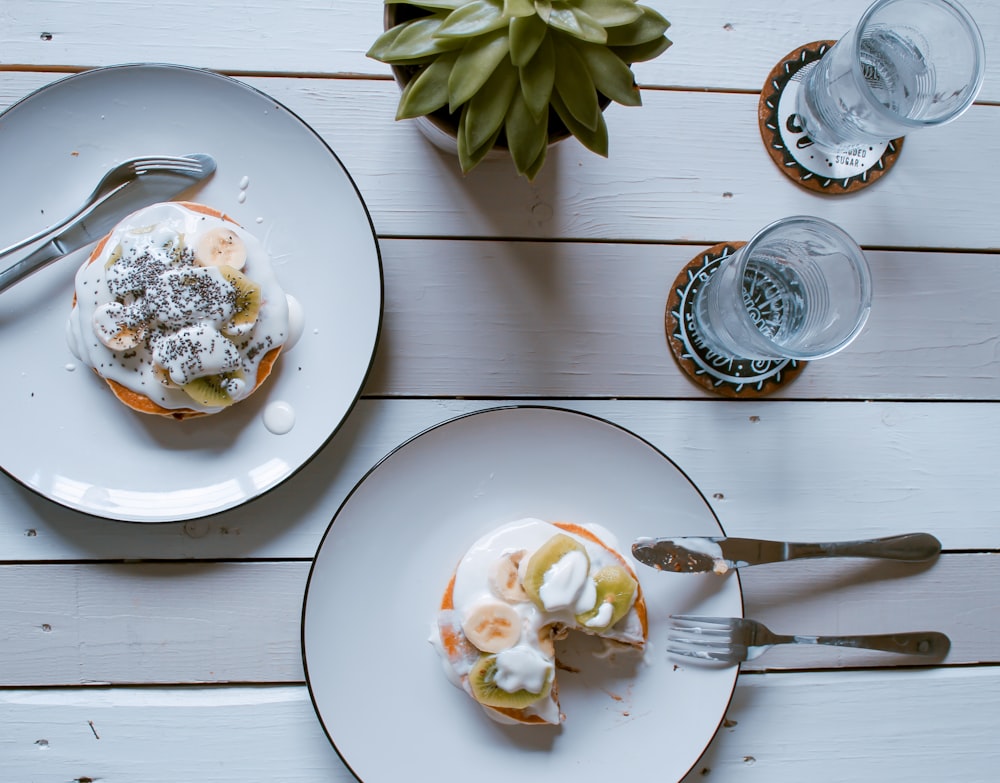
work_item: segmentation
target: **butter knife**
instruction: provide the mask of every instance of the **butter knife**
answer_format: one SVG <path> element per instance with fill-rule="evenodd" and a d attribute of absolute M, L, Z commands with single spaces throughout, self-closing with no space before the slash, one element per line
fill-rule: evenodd
<path fill-rule="evenodd" d="M 200 153 L 186 156 L 203 162 L 200 170 L 148 172 L 129 180 L 58 234 L 12 265 L 0 272 L 0 294 L 20 280 L 47 265 L 102 238 L 123 218 L 141 208 L 163 201 L 171 200 L 211 175 L 215 169 L 215 161 L 209 156 Z"/>
<path fill-rule="evenodd" d="M 941 544 L 934 536 L 923 532 L 888 537 L 855 541 L 819 543 L 795 543 L 743 538 L 715 537 L 639 538 L 632 544 L 632 553 L 639 562 L 662 571 L 685 572 L 708 572 L 725 573 L 736 568 L 803 558 L 842 557 L 877 558 L 909 562 L 920 562 L 933 559 L 940 553 Z"/>

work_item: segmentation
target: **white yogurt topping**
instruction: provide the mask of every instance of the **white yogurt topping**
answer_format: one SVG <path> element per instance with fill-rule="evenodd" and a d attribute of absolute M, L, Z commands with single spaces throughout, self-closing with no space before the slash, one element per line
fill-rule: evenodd
<path fill-rule="evenodd" d="M 574 550 L 563 556 L 545 572 L 539 592 L 539 596 L 546 610 L 555 611 L 575 606 L 578 598 L 589 579 L 589 564 L 587 556 L 582 551 Z M 592 601 L 584 610 L 594 607 Z"/>
<path fill-rule="evenodd" d="M 554 662 L 529 646 L 521 644 L 498 653 L 496 657 L 496 672 L 494 678 L 495 684 L 503 690 L 513 693 L 523 689 L 536 694 L 541 692 L 549 678 L 554 672 Z"/>
<path fill-rule="evenodd" d="M 304 310 L 299 300 L 290 294 L 286 295 L 288 311 L 288 318 L 289 322 L 288 335 L 284 349 L 286 352 L 296 345 L 304 330 Z"/>
<path fill-rule="evenodd" d="M 145 316 L 167 326 L 182 326 L 196 322 L 227 324 L 234 315 L 235 305 L 235 289 L 223 276 L 217 267 L 194 267 L 167 268 L 147 283 L 141 302 L 145 303 Z M 113 269 L 124 263 L 124 258 L 111 268 Z"/>
<path fill-rule="evenodd" d="M 180 387 L 198 378 L 215 376 L 236 402 L 252 392 L 262 358 L 272 349 L 285 344 L 290 337 L 289 299 L 281 288 L 265 248 L 253 235 L 234 223 L 189 209 L 179 203 L 165 202 L 137 211 L 117 225 L 95 261 L 83 264 L 76 276 L 76 302 L 67 325 L 67 342 L 75 356 L 103 376 L 149 398 L 166 409 L 190 408 L 208 413 L 223 409 L 194 400 Z M 235 269 L 260 289 L 260 307 L 255 320 L 248 313 L 233 275 Z M 207 256 L 202 249 L 215 239 L 219 256 Z M 246 255 L 228 256 L 233 246 L 241 243 Z M 296 324 L 302 324 L 301 306 L 295 302 Z M 224 263 L 233 269 L 225 273 L 214 263 Z M 228 237 L 226 244 L 219 246 L 218 236 Z"/>
<path fill-rule="evenodd" d="M 608 624 L 612 619 L 614 608 L 612 603 L 605 601 L 599 606 L 596 616 L 584 623 L 587 627 L 600 628 Z"/>
<path fill-rule="evenodd" d="M 154 362 L 167 371 L 171 381 L 178 385 L 184 385 L 198 377 L 229 372 L 240 367 L 242 358 L 235 344 L 208 323 L 199 322 L 192 325 L 182 326 L 175 331 L 155 330 L 148 340 Z"/>

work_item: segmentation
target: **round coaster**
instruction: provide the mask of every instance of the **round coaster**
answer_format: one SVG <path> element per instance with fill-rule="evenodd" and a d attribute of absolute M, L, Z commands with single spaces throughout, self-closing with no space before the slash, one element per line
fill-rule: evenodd
<path fill-rule="evenodd" d="M 799 185 L 815 192 L 833 195 L 849 193 L 865 188 L 884 174 L 895 163 L 903 143 L 902 138 L 870 145 L 844 145 L 830 148 L 816 143 L 806 135 L 795 111 L 797 96 L 805 77 L 835 41 L 818 41 L 799 47 L 780 61 L 770 73 L 762 90 L 758 107 L 758 116 L 760 131 L 769 155 L 783 173 Z"/>
<path fill-rule="evenodd" d="M 666 303 L 665 320 L 666 334 L 671 351 L 680 368 L 696 383 L 708 390 L 729 397 L 759 397 L 772 393 L 796 378 L 807 363 L 788 359 L 764 360 L 725 357 L 709 350 L 698 336 L 694 328 L 693 309 L 694 296 L 704 283 L 718 268 L 720 261 L 745 244 L 745 242 L 716 244 L 690 261 L 675 279 Z M 767 295 L 765 290 L 761 295 L 763 300 Z M 762 309 L 766 309 L 766 303 L 762 301 Z"/>

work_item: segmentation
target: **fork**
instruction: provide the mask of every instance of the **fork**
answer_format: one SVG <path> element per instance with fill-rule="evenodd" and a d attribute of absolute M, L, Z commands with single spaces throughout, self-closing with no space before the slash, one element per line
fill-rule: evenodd
<path fill-rule="evenodd" d="M 826 645 L 876 650 L 913 655 L 943 657 L 950 648 L 950 640 L 945 634 L 931 631 L 872 635 L 829 636 L 784 635 L 776 634 L 759 622 L 750 619 L 679 615 L 672 615 L 669 635 L 668 652 L 678 655 L 731 664 L 754 659 L 776 644 L 792 644 Z"/>
<path fill-rule="evenodd" d="M 193 155 L 188 157 L 170 156 L 140 156 L 123 161 L 107 171 L 91 193 L 77 209 L 61 221 L 0 251 L 1 259 L 59 230 L 104 201 L 134 179 L 150 173 L 185 174 L 202 172 L 215 165 L 213 160 L 207 155 Z"/>

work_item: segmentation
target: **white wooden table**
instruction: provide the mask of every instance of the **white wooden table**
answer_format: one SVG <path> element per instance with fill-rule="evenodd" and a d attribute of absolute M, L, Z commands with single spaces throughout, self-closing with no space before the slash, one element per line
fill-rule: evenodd
<path fill-rule="evenodd" d="M 393 122 L 397 90 L 385 67 L 363 56 L 382 24 L 379 0 L 143 3 L 136 0 L 0 0 L 0 108 L 68 73 L 102 65 L 146 61 L 196 65 L 236 76 L 287 105 L 320 133 L 352 173 L 371 211 L 381 246 L 385 278 L 384 323 L 373 372 L 343 430 L 303 471 L 256 503 L 205 520 L 137 527 L 67 511 L 0 476 L 0 769 L 9 781 L 353 781 L 326 739 L 308 697 L 300 651 L 300 612 L 309 565 L 324 531 L 346 494 L 376 461 L 409 436 L 461 413 L 514 401 L 543 402 L 607 418 L 639 434 L 674 459 L 707 496 L 728 534 L 803 540 L 841 539 L 926 530 L 940 537 L 946 552 L 927 568 L 831 561 L 749 569 L 742 576 L 747 614 L 786 631 L 835 633 L 933 627 L 951 635 L 952 651 L 939 667 L 897 669 L 886 655 L 781 648 L 743 668 L 725 726 L 687 781 L 995 781 L 1000 767 L 1000 600 L 1000 219 L 1000 8 L 994 0 L 966 0 L 987 41 L 988 73 L 979 101 L 957 123 L 908 138 L 895 171 L 864 193 L 838 200 L 805 193 L 780 175 L 760 143 L 755 117 L 759 90 L 772 64 L 801 43 L 842 35 L 868 1 L 649 0 L 672 21 L 673 48 L 653 63 L 637 66 L 645 107 L 608 109 L 613 151 L 604 161 L 570 141 L 559 146 L 534 184 L 516 178 L 507 161 L 485 163 L 466 179 L 408 123 Z M 736 401 L 713 398 L 683 377 L 668 353 L 663 331 L 663 305 L 675 272 L 701 249 L 720 241 L 743 240 L 775 217 L 816 214 L 842 225 L 868 252 L 876 285 L 872 316 L 864 334 L 842 354 L 808 366 L 798 381 L 768 400 Z"/>

